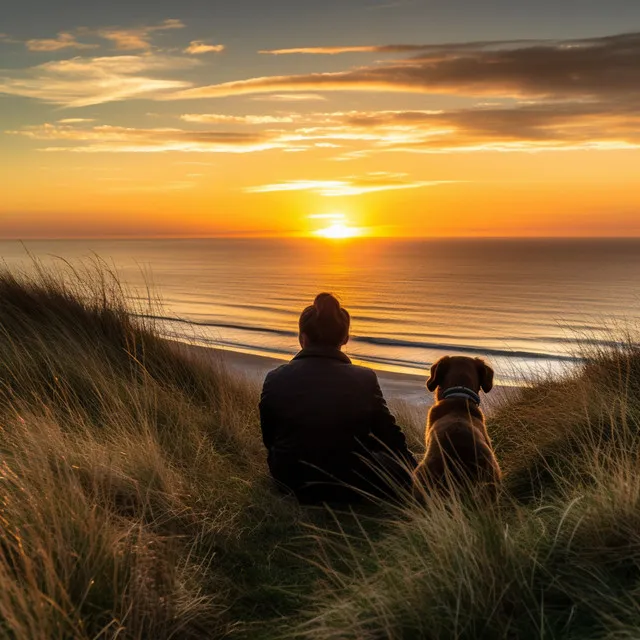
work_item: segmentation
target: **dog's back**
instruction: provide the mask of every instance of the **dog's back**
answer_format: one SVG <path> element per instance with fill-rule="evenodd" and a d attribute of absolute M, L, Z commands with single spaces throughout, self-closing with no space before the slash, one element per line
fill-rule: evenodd
<path fill-rule="evenodd" d="M 441 418 L 432 427 L 428 440 L 425 456 L 415 471 L 414 480 L 427 490 L 449 493 L 453 490 L 479 488 L 486 491 L 488 495 L 495 496 L 501 477 L 499 466 L 488 440 L 485 436 L 484 424 L 480 430 L 477 425 L 471 426 L 468 419 L 463 421 L 454 415 Z"/>
<path fill-rule="evenodd" d="M 454 489 L 480 489 L 492 497 L 496 496 L 501 477 L 500 467 L 494 454 L 486 428 L 483 414 L 479 407 L 480 397 L 478 393 L 481 389 L 487 393 L 493 387 L 493 370 L 480 359 L 457 356 L 442 358 L 433 365 L 427 387 L 431 391 L 436 391 L 436 404 L 430 409 L 427 422 L 425 455 L 414 474 L 414 486 L 416 494 L 426 491 L 450 492 Z"/>

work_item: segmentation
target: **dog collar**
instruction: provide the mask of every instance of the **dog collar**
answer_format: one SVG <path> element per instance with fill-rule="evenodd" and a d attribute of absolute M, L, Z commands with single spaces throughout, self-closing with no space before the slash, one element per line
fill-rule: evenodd
<path fill-rule="evenodd" d="M 479 394 L 469 388 L 462 386 L 455 386 L 457 387 L 452 387 L 443 391 L 441 395 L 442 399 L 459 398 L 463 398 L 469 400 L 473 402 L 479 406 L 481 401 Z"/>

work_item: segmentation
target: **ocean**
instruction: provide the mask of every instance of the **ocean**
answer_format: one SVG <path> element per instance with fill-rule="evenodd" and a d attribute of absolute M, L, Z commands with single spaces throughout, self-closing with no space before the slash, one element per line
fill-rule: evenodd
<path fill-rule="evenodd" d="M 28 252 L 48 264 L 100 257 L 115 268 L 138 304 L 147 299 L 149 289 L 162 300 L 162 308 L 153 310 L 161 330 L 169 337 L 249 353 L 287 359 L 297 351 L 297 316 L 319 291 L 335 292 L 352 315 L 352 337 L 346 350 L 356 361 L 384 370 L 424 375 L 431 363 L 443 354 L 463 354 L 488 358 L 502 384 L 515 384 L 532 375 L 560 373 L 579 362 L 585 341 L 614 346 L 627 328 L 640 327 L 640 239 L 394 240 L 365 238 L 342 241 L 311 239 L 249 239 L 28 241 L 25 246 L 13 241 L 0 241 L 0 255 L 9 268 L 19 264 L 29 269 Z"/>

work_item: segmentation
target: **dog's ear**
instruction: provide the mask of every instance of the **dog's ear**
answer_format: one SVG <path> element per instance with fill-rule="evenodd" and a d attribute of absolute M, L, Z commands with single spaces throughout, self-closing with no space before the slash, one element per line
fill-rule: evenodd
<path fill-rule="evenodd" d="M 480 358 L 475 359 L 477 362 L 480 386 L 482 390 L 486 393 L 490 392 L 493 388 L 494 370 Z"/>
<path fill-rule="evenodd" d="M 435 391 L 442 381 L 449 363 L 449 356 L 444 356 L 435 362 L 432 366 L 430 372 L 430 376 L 426 383 L 427 389 L 431 392 Z"/>

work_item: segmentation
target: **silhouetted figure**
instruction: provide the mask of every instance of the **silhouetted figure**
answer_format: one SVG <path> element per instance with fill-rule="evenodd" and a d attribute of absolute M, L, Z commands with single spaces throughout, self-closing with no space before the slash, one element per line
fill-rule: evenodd
<path fill-rule="evenodd" d="M 356 501 L 364 492 L 376 495 L 393 494 L 393 486 L 410 484 L 410 472 L 417 465 L 407 446 L 405 437 L 387 406 L 374 370 L 354 365 L 341 349 L 349 339 L 350 315 L 331 294 L 323 293 L 317 296 L 313 305 L 304 310 L 299 319 L 299 339 L 302 349 L 290 362 L 270 372 L 265 380 L 260 403 L 260 411 L 263 440 L 268 452 L 268 463 L 273 479 L 296 494 L 301 503 Z"/>

